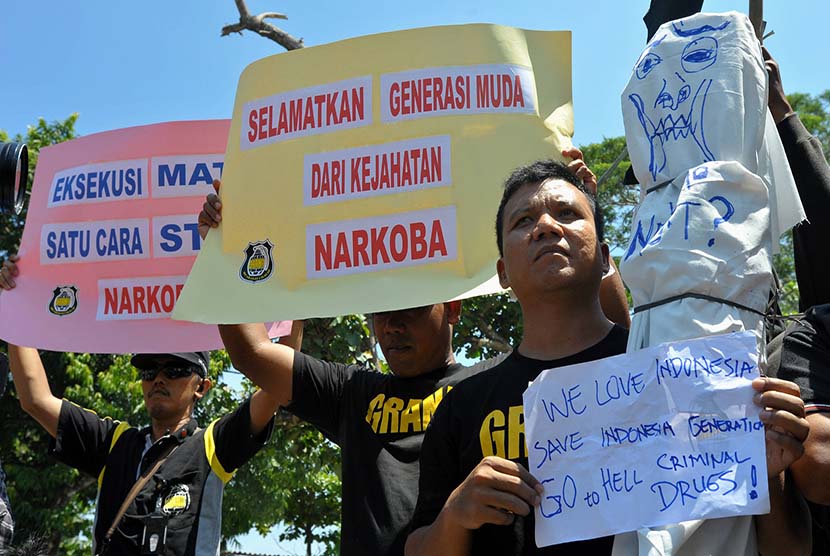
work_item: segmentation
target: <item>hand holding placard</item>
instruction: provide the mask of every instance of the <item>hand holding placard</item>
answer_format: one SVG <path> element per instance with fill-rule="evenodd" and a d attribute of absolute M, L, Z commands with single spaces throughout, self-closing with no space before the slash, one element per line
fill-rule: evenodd
<path fill-rule="evenodd" d="M 759 416 L 761 408 L 753 403 L 752 380 L 758 377 L 755 335 L 745 333 L 718 336 L 663 345 L 598 361 L 545 371 L 524 393 L 530 470 L 546 488 L 536 516 L 536 544 L 543 546 L 694 519 L 765 513 L 769 511 L 763 423 Z M 782 398 L 778 393 L 763 394 L 770 400 Z"/>

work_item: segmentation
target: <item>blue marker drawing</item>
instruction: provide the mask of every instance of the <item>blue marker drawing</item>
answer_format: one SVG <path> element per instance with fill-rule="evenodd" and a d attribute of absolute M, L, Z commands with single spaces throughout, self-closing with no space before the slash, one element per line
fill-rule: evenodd
<path fill-rule="evenodd" d="M 719 225 L 728 221 L 731 219 L 735 212 L 734 205 L 729 200 L 722 196 L 718 195 L 712 197 L 707 201 L 714 206 L 714 201 L 719 201 L 725 205 L 726 213 L 714 219 L 713 224 L 714 229 L 716 232 Z M 710 247 L 714 245 L 716 239 L 711 238 L 708 243 Z"/>
<path fill-rule="evenodd" d="M 630 94 L 629 99 L 634 105 L 637 111 L 638 119 L 649 141 L 650 153 L 649 171 L 653 180 L 665 168 L 667 161 L 665 146 L 670 140 L 677 142 L 691 138 L 700 150 L 704 161 L 714 161 L 715 157 L 706 142 L 703 118 L 706 98 L 713 79 L 703 79 L 688 103 L 691 88 L 688 84 L 684 84 L 674 97 L 667 89 L 665 84 L 655 101 L 653 108 L 655 113 L 652 118 L 647 112 L 643 98 L 637 93 Z M 682 104 L 689 108 L 676 115 Z"/>
<path fill-rule="evenodd" d="M 542 500 L 539 507 L 541 515 L 546 518 L 550 518 L 562 513 L 563 509 L 563 505 L 568 509 L 574 509 L 577 497 L 577 488 L 574 479 L 569 475 L 565 475 L 562 484 L 561 490 L 557 494 L 545 495 Z M 553 486 L 554 478 L 540 481 L 546 492 Z"/>
<path fill-rule="evenodd" d="M 664 35 L 651 44 L 648 45 L 649 50 L 644 53 L 635 65 L 635 74 L 638 79 L 642 80 L 658 65 L 662 62 L 662 58 L 658 55 L 654 54 L 650 50 L 654 48 L 664 41 L 667 35 Z"/>
<path fill-rule="evenodd" d="M 686 73 L 696 73 L 705 69 L 713 65 L 717 61 L 718 47 L 718 41 L 711 37 L 701 37 L 690 43 L 685 47 L 681 57 L 681 65 Z"/>
<path fill-rule="evenodd" d="M 690 37 L 705 33 L 723 30 L 731 23 L 727 20 L 720 25 L 716 27 L 706 24 L 699 27 L 687 29 L 683 29 L 685 23 L 682 21 L 676 22 L 672 24 L 672 29 L 675 35 L 682 37 Z"/>
<path fill-rule="evenodd" d="M 645 78 L 652 69 L 662 62 L 662 58 L 654 53 L 647 53 L 638 64 L 635 70 L 636 76 L 641 80 Z"/>
<path fill-rule="evenodd" d="M 680 68 L 664 68 L 653 73 L 655 69 L 666 61 L 656 50 L 666 37 L 665 35 L 650 45 L 635 65 L 635 77 L 642 81 L 656 74 L 662 81 L 662 87 L 653 102 L 647 103 L 640 93 L 632 93 L 627 96 L 637 110 L 637 117 L 649 142 L 650 154 L 649 171 L 653 179 L 666 168 L 668 160 L 666 147 L 669 142 L 682 143 L 691 139 L 700 151 L 701 162 L 712 161 L 716 159 L 706 140 L 704 117 L 705 105 L 713 80 L 706 77 L 707 70 L 717 63 L 720 42 L 714 37 L 701 35 L 723 30 L 730 24 L 728 20 L 717 26 L 707 25 L 686 29 L 681 21 L 672 25 L 675 36 L 691 38 L 679 57 Z M 669 56 L 666 60 L 675 60 Z M 702 80 L 696 74 L 701 74 Z"/>
<path fill-rule="evenodd" d="M 757 485 L 757 473 L 756 466 L 752 464 L 751 469 L 751 481 L 753 489 L 749 494 L 751 499 L 754 500 L 758 498 L 757 491 L 754 489 Z"/>
<path fill-rule="evenodd" d="M 692 176 L 694 180 L 702 180 L 708 177 L 708 166 L 702 165 L 692 170 Z"/>

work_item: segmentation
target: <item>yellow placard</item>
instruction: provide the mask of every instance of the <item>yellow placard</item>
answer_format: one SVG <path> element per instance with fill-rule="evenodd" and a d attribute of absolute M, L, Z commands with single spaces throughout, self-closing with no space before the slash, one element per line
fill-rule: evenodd
<path fill-rule="evenodd" d="M 280 54 L 252 63 L 240 77 L 226 156 L 221 193 L 224 205 L 222 226 L 209 234 L 177 303 L 174 318 L 204 322 L 236 323 L 378 311 L 415 306 L 499 290 L 495 275 L 494 221 L 504 180 L 513 168 L 541 158 L 560 158 L 561 149 L 570 145 L 573 132 L 570 31 L 528 31 L 494 25 L 479 24 L 428 28 L 380 34 Z"/>

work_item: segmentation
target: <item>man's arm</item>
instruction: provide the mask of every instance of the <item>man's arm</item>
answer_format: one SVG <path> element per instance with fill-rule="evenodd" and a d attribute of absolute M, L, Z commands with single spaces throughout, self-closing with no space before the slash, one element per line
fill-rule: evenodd
<path fill-rule="evenodd" d="M 804 408 L 810 429 L 803 445 L 804 454 L 789 467 L 796 487 L 809 501 L 823 505 L 830 505 L 830 329 L 830 305 L 823 305 L 809 311 L 803 321 L 792 326 L 769 343 L 769 371 L 780 378 L 790 380 L 798 384 L 800 396 L 804 401 Z"/>
<path fill-rule="evenodd" d="M 49 386 L 46 374 L 37 350 L 33 348 L 21 347 L 9 344 L 10 367 L 22 409 L 40 423 L 41 425 L 52 437 L 56 437 L 62 401 L 53 395 Z"/>
<path fill-rule="evenodd" d="M 631 325 L 631 321 L 625 289 L 619 272 L 613 259 L 609 257 L 609 262 L 610 266 L 609 275 L 603 277 L 600 287 L 600 302 L 604 315 L 611 321 L 624 328 L 629 329 Z"/>
<path fill-rule="evenodd" d="M 787 100 L 781 79 L 780 68 L 767 50 L 762 48 L 769 80 L 769 108 L 781 138 L 791 170 L 809 222 L 796 226 L 793 230 L 795 269 L 800 295 L 800 310 L 805 311 L 814 305 L 830 303 L 830 289 L 827 275 L 830 270 L 826 253 L 826 239 L 830 234 L 830 222 L 826 217 L 830 204 L 830 170 L 819 140 L 809 133 Z"/>
<path fill-rule="evenodd" d="M 484 458 L 460 485 L 450 495 L 434 522 L 411 533 L 406 542 L 406 556 L 441 554 L 451 556 L 469 555 L 472 531 L 485 524 L 510 525 L 517 515 L 526 516 L 539 504 L 543 490 L 539 482 L 520 464 L 495 456 Z"/>
<path fill-rule="evenodd" d="M 764 377 L 752 381 L 757 393 L 754 402 L 762 407 L 761 418 L 765 425 L 766 454 L 770 500 L 770 514 L 756 516 L 758 548 L 762 556 L 793 556 L 810 554 L 812 547 L 810 531 L 810 514 L 807 505 L 792 484 L 792 479 L 786 471 L 804 452 L 803 444 L 809 434 L 809 424 L 805 417 L 804 403 L 799 396 L 799 386 L 793 382 L 776 378 Z"/>
<path fill-rule="evenodd" d="M 809 509 L 803 497 L 793 484 L 793 479 L 791 473 L 782 473 L 776 477 L 769 479 L 768 484 L 770 499 L 770 513 L 755 516 L 759 554 L 763 556 L 771 556 L 775 555 L 788 556 L 808 555 L 812 552 L 811 522 Z"/>
<path fill-rule="evenodd" d="M 405 550 L 407 556 L 439 554 L 453 556 L 470 554 L 473 531 L 485 524 L 509 525 L 516 515 L 528 515 L 540 501 L 543 488 L 525 468 L 514 462 L 495 456 L 486 457 L 465 477 L 460 461 L 452 423 L 457 390 L 452 390 L 442 402 L 433 416 L 424 438 L 420 458 L 420 471 L 418 499 L 412 521 L 412 531 L 407 539 Z"/>
<path fill-rule="evenodd" d="M 288 376 L 287 385 L 277 386 L 277 388 L 288 388 L 289 395 L 287 401 L 283 402 L 279 396 L 272 395 L 268 391 L 261 389 L 253 394 L 250 405 L 251 421 L 251 431 L 253 435 L 257 435 L 264 430 L 279 407 L 290 401 L 290 394 L 292 386 L 292 377 Z M 303 321 L 293 321 L 291 332 L 288 336 L 280 338 L 279 345 L 298 351 L 302 348 Z M 227 333 L 229 337 L 235 338 L 236 331 L 230 329 Z M 293 353 L 290 361 L 293 366 Z"/>
<path fill-rule="evenodd" d="M 219 331 L 234 367 L 241 372 L 270 396 L 269 403 L 275 403 L 277 407 L 288 405 L 292 398 L 294 349 L 282 344 L 273 344 L 268 337 L 267 330 L 263 324 L 239 324 L 237 325 L 219 325 Z"/>
<path fill-rule="evenodd" d="M 830 505 L 830 413 L 813 413 L 806 416 L 810 426 L 810 432 L 804 444 L 804 455 L 792 465 L 790 469 L 796 485 L 802 494 L 811 502 L 823 505 Z"/>

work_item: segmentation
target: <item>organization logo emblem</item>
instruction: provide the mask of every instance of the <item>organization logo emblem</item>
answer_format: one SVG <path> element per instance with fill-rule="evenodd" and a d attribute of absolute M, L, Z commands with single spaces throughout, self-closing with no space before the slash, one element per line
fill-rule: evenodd
<path fill-rule="evenodd" d="M 78 289 L 74 286 L 57 286 L 52 292 L 52 298 L 49 303 L 48 309 L 51 314 L 58 316 L 65 316 L 74 312 L 77 308 L 78 301 L 77 296 Z"/>
<path fill-rule="evenodd" d="M 172 486 L 170 490 L 163 500 L 161 511 L 166 515 L 175 515 L 180 514 L 189 509 L 191 501 L 188 486 L 183 484 Z"/>
<path fill-rule="evenodd" d="M 245 251 L 245 259 L 240 268 L 240 278 L 246 282 L 255 283 L 265 281 L 272 275 L 273 269 L 273 263 L 272 250 L 274 246 L 267 238 L 266 240 L 249 243 Z"/>

